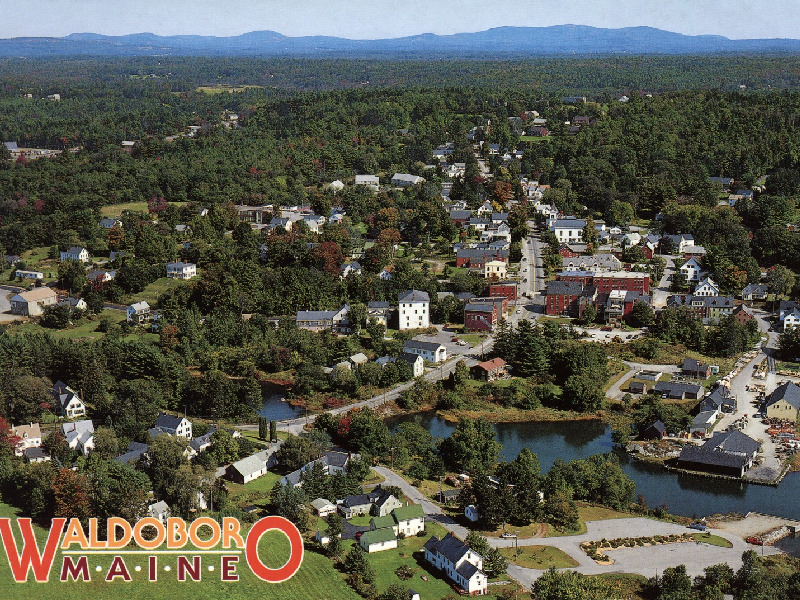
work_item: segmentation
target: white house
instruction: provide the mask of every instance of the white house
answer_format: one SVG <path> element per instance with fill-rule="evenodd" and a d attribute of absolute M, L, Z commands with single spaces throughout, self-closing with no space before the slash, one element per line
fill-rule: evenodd
<path fill-rule="evenodd" d="M 121 227 L 123 222 L 118 219 L 112 218 L 104 218 L 99 221 L 99 227 L 109 230 L 115 227 Z"/>
<path fill-rule="evenodd" d="M 275 453 L 280 446 L 277 444 L 271 444 L 269 448 L 235 462 L 226 469 L 226 476 L 233 481 L 237 483 L 244 484 L 266 474 L 269 468 L 276 464 Z"/>
<path fill-rule="evenodd" d="M 345 187 L 343 182 L 339 180 L 334 180 L 334 181 L 329 184 L 328 184 L 327 188 L 333 192 L 334 194 L 344 189 L 344 187 Z"/>
<path fill-rule="evenodd" d="M 398 543 L 397 537 L 391 528 L 383 528 L 374 530 L 364 531 L 359 540 L 359 544 L 365 552 L 370 553 L 396 548 Z"/>
<path fill-rule="evenodd" d="M 155 434 L 164 433 L 174 437 L 183 437 L 188 440 L 192 440 L 192 423 L 184 417 L 169 415 L 165 413 L 161 413 L 157 419 L 154 429 L 158 430 Z"/>
<path fill-rule="evenodd" d="M 430 326 L 430 299 L 427 292 L 415 290 L 407 290 L 400 293 L 398 297 L 399 307 L 399 330 L 406 330 L 420 328 L 426 328 Z"/>
<path fill-rule="evenodd" d="M 69 447 L 80 452 L 85 456 L 94 448 L 94 429 L 92 421 L 87 419 L 79 421 L 66 423 L 62 423 L 62 432 L 66 440 Z"/>
<path fill-rule="evenodd" d="M 702 281 L 700 281 L 694 291 L 694 296 L 704 297 L 715 296 L 719 296 L 720 294 L 719 286 L 709 277 L 705 277 Z"/>
<path fill-rule="evenodd" d="M 470 595 L 485 595 L 487 591 L 487 577 L 483 570 L 483 557 L 471 550 L 472 549 L 449 533 L 441 540 L 433 536 L 424 544 L 425 558 L 429 563 L 443 572 L 446 577 L 456 584 L 457 588 L 466 592 Z"/>
<path fill-rule="evenodd" d="M 41 432 L 39 423 L 29 423 L 31 424 L 11 427 L 11 433 L 18 438 L 15 449 L 16 456 L 22 456 L 25 450 L 29 448 L 37 448 L 41 446 L 42 442 Z"/>
<path fill-rule="evenodd" d="M 410 504 L 409 505 L 393 509 L 391 515 L 396 523 L 396 533 L 405 535 L 406 537 L 416 535 L 425 530 L 425 517 L 424 510 L 420 504 Z"/>
<path fill-rule="evenodd" d="M 141 301 L 129 305 L 126 310 L 127 322 L 138 324 L 148 321 L 151 317 L 151 312 L 150 305 L 145 301 Z"/>
<path fill-rule="evenodd" d="M 690 283 L 698 282 L 700 280 L 701 268 L 695 257 L 692 257 L 680 266 L 680 271 L 684 278 L 684 280 Z"/>
<path fill-rule="evenodd" d="M 419 355 L 425 360 L 432 363 L 444 362 L 447 358 L 447 351 L 444 345 L 437 342 L 429 342 L 414 339 L 406 341 L 403 347 L 403 353 Z"/>
<path fill-rule="evenodd" d="M 427 181 L 422 177 L 409 174 L 401 173 L 395 173 L 391 180 L 391 184 L 395 186 L 408 187 L 416 185 Z"/>
<path fill-rule="evenodd" d="M 355 175 L 355 185 L 360 185 L 368 187 L 376 192 L 379 188 L 379 177 L 376 175 Z"/>
<path fill-rule="evenodd" d="M 195 263 L 175 262 L 171 262 L 166 264 L 166 276 L 169 278 L 187 280 L 197 276 L 197 269 Z"/>
<path fill-rule="evenodd" d="M 55 401 L 55 408 L 57 415 L 72 419 L 73 418 L 85 416 L 86 412 L 85 405 L 75 391 L 59 380 L 53 386 L 50 391 Z"/>
<path fill-rule="evenodd" d="M 163 500 L 154 503 L 148 506 L 148 515 L 159 520 L 162 524 L 166 525 L 168 519 L 171 515 L 168 504 Z"/>
<path fill-rule="evenodd" d="M 320 518 L 324 518 L 332 514 L 336 513 L 337 509 L 336 505 L 326 499 L 322 498 L 318 498 L 310 502 L 314 510 Z"/>
<path fill-rule="evenodd" d="M 795 308 L 790 312 L 786 313 L 783 319 L 783 331 L 785 332 L 799 325 L 800 325 L 800 310 Z"/>
<path fill-rule="evenodd" d="M 44 307 L 57 303 L 57 294 L 50 288 L 45 286 L 13 295 L 10 299 L 11 313 L 16 315 L 29 316 L 41 316 L 44 311 Z"/>
<path fill-rule="evenodd" d="M 15 270 L 15 276 L 19 278 L 26 279 L 40 280 L 44 279 L 44 273 L 36 271 L 20 270 Z"/>
<path fill-rule="evenodd" d="M 406 361 L 411 366 L 414 379 L 415 378 L 420 377 L 424 375 L 424 360 L 422 356 L 417 354 L 402 352 L 399 359 Z"/>
<path fill-rule="evenodd" d="M 73 246 L 69 250 L 60 252 L 60 260 L 63 261 L 68 260 L 72 260 L 85 263 L 90 261 L 90 256 L 88 250 L 82 247 Z"/>
<path fill-rule="evenodd" d="M 303 218 L 304 223 L 308 226 L 309 230 L 314 233 L 319 233 L 326 222 L 326 217 L 320 215 L 312 214 L 310 215 L 304 215 Z"/>
<path fill-rule="evenodd" d="M 553 221 L 549 228 L 554 232 L 559 243 L 583 242 L 583 231 L 586 224 L 586 220 L 574 219 L 557 219 Z"/>

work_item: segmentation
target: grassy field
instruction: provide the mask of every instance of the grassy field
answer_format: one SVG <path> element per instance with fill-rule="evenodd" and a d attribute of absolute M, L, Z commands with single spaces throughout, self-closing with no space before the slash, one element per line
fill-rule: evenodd
<path fill-rule="evenodd" d="M 146 201 L 140 201 L 138 202 L 132 202 L 109 205 L 106 205 L 101 208 L 101 215 L 104 217 L 120 217 L 125 211 L 136 212 L 148 212 L 148 205 Z M 180 202 L 170 202 L 167 204 L 181 205 L 186 203 Z"/>
<path fill-rule="evenodd" d="M 31 578 L 25 584 L 14 584 L 11 579 L 10 569 L 6 560 L 0 560 L 0 600 L 27 598 L 39 600 L 84 600 L 91 598 L 106 600 L 151 600 L 155 598 L 168 598 L 172 600 L 242 600 L 266 596 L 272 600 L 358 600 L 358 596 L 347 586 L 328 558 L 306 550 L 303 564 L 295 576 L 284 583 L 269 584 L 258 579 L 252 574 L 242 556 L 236 570 L 240 578 L 238 582 L 221 582 L 219 575 L 219 559 L 203 556 L 202 582 L 178 582 L 175 573 L 176 558 L 172 556 L 159 556 L 159 568 L 170 567 L 170 572 L 160 570 L 157 582 L 148 582 L 145 578 L 146 560 L 143 555 L 126 556 L 125 561 L 133 580 L 128 584 L 118 580 L 108 583 L 103 579 L 111 561 L 108 555 L 97 555 L 89 558 L 91 581 L 61 583 L 58 579 L 62 561 L 61 551 L 57 553 L 49 581 L 45 583 L 34 583 Z M 288 555 L 288 540 L 280 534 L 272 532 L 262 536 L 259 545 L 259 554 L 265 564 L 273 568 L 284 563 Z M 15 518 L 19 512 L 9 505 L 0 503 L 0 516 Z M 36 535 L 40 548 L 46 538 L 46 532 L 37 526 Z M 137 573 L 133 568 L 138 565 L 144 569 Z M 101 567 L 100 573 L 93 569 L 97 566 Z M 216 568 L 212 571 L 208 570 L 209 565 Z"/>
<path fill-rule="evenodd" d="M 514 548 L 503 548 L 499 551 L 508 561 L 525 568 L 540 569 L 559 568 L 569 568 L 577 566 L 579 563 L 559 549 L 551 546 L 543 546 L 535 545 L 519 548 L 519 555 Z"/>
<path fill-rule="evenodd" d="M 419 593 L 421 598 L 439 599 L 454 591 L 446 581 L 439 578 L 435 572 L 430 570 L 423 557 L 422 547 L 430 536 L 434 535 L 440 538 L 446 535 L 447 531 L 437 523 L 427 522 L 426 527 L 426 534 L 423 538 L 414 536 L 398 541 L 398 548 L 368 555 L 368 561 L 375 571 L 376 575 L 376 582 L 379 592 L 383 592 L 390 584 L 397 583 L 413 589 Z M 406 581 L 400 580 L 396 574 L 396 570 L 403 565 L 407 565 L 413 572 L 412 578 Z M 352 542 L 343 545 L 348 550 Z M 422 579 L 423 574 L 427 577 L 427 581 Z"/>
<path fill-rule="evenodd" d="M 166 277 L 163 277 L 146 286 L 142 292 L 135 294 L 135 300 L 137 301 L 146 300 L 151 307 L 156 306 L 159 296 L 168 290 L 185 284 L 182 280 L 174 279 L 170 279 Z"/>
<path fill-rule="evenodd" d="M 207 94 L 211 94 L 243 92 L 249 89 L 258 89 L 263 86 L 249 85 L 238 85 L 216 84 L 217 85 L 198 86 L 195 91 Z"/>
<path fill-rule="evenodd" d="M 626 598 L 630 600 L 643 600 L 651 596 L 644 596 L 644 588 L 648 580 L 647 577 L 640 575 L 616 573 L 605 574 L 593 576 L 611 586 L 617 593 L 612 597 L 621 598 Z"/>
<path fill-rule="evenodd" d="M 691 536 L 694 541 L 710 545 L 728 548 L 732 548 L 732 543 L 728 540 L 722 537 L 708 533 L 696 533 Z"/>
<path fill-rule="evenodd" d="M 267 507 L 269 495 L 275 483 L 281 479 L 281 475 L 271 472 L 267 472 L 266 474 L 244 485 L 228 482 L 229 500 L 231 503 L 239 507 L 253 504 L 263 509 Z"/>
<path fill-rule="evenodd" d="M 8 326 L 8 332 L 13 333 L 47 333 L 57 339 L 85 340 L 92 339 L 98 339 L 106 334 L 96 330 L 101 320 L 107 317 L 113 324 L 125 320 L 124 312 L 116 310 L 105 309 L 99 314 L 67 329 L 59 330 L 46 328 L 33 321 L 14 323 Z M 123 337 L 123 341 L 138 340 L 148 341 L 154 343 L 158 341 L 158 335 L 149 333 L 143 333 L 144 329 Z"/>

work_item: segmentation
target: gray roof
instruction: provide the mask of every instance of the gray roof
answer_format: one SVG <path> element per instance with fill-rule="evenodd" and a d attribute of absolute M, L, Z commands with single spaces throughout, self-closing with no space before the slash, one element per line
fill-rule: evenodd
<path fill-rule="evenodd" d="M 752 455 L 758 451 L 761 445 L 758 441 L 737 430 L 728 432 L 719 433 L 703 444 L 702 449 L 707 450 L 741 453 Z"/>
<path fill-rule="evenodd" d="M 404 343 L 403 347 L 404 351 L 407 348 L 416 348 L 422 350 L 437 351 L 441 347 L 443 347 L 443 345 L 437 342 L 429 342 L 418 340 L 411 339 L 413 340 L 408 340 Z"/>
<path fill-rule="evenodd" d="M 423 291 L 415 290 L 407 290 L 398 294 L 398 302 L 430 302 L 430 298 L 428 293 Z"/>
<path fill-rule="evenodd" d="M 323 455 L 322 459 L 326 465 L 340 468 L 344 468 L 347 464 L 350 457 L 347 453 L 343 452 L 335 451 L 328 451 Z"/>
<path fill-rule="evenodd" d="M 311 502 L 312 507 L 318 510 L 322 509 L 328 506 L 336 506 L 328 500 L 324 498 L 317 498 Z"/>
<path fill-rule="evenodd" d="M 702 399 L 701 406 L 701 410 L 719 410 L 724 407 L 727 406 L 735 408 L 737 404 L 736 399 L 727 395 L 727 388 L 718 385 L 709 395 Z"/>
<path fill-rule="evenodd" d="M 508 249 L 498 249 L 494 250 L 478 248 L 462 248 L 457 251 L 457 258 L 468 258 L 472 259 L 477 258 L 483 258 L 487 260 L 491 260 L 497 258 L 501 259 L 504 258 L 508 258 L 509 254 Z"/>
<path fill-rule="evenodd" d="M 155 426 L 157 428 L 177 429 L 183 419 L 182 417 L 175 416 L 162 413 L 158 417 Z"/>
<path fill-rule="evenodd" d="M 249 456 L 233 463 L 231 467 L 242 475 L 246 476 L 261 470 L 264 469 L 274 449 L 268 449 Z"/>
<path fill-rule="evenodd" d="M 693 422 L 692 421 L 693 426 L 703 426 L 709 423 L 714 419 L 716 412 L 714 411 L 703 411 L 694 417 Z"/>
<path fill-rule="evenodd" d="M 478 303 L 471 302 L 465 305 L 465 311 L 494 312 L 494 304 Z"/>
<path fill-rule="evenodd" d="M 50 456 L 40 447 L 31 447 L 23 450 L 23 453 L 26 459 L 30 461 L 38 459 L 42 459 Z"/>
<path fill-rule="evenodd" d="M 455 537 L 449 532 L 445 537 L 439 540 L 434 536 L 426 542 L 425 547 L 431 551 L 442 555 L 455 565 L 469 552 L 470 548 L 463 542 Z"/>
<path fill-rule="evenodd" d="M 768 407 L 781 400 L 784 400 L 797 410 L 800 410 L 800 387 L 793 383 L 787 381 L 776 388 L 767 398 L 766 406 Z"/>
<path fill-rule="evenodd" d="M 582 219 L 558 219 L 551 224 L 551 229 L 559 228 L 582 229 L 586 226 L 586 221 Z"/>
<path fill-rule="evenodd" d="M 709 368 L 709 366 L 695 359 L 689 358 L 685 358 L 682 365 L 682 370 L 687 371 L 691 371 L 695 372 L 700 371 L 707 371 Z"/>
<path fill-rule="evenodd" d="M 386 301 L 387 302 L 381 301 L 372 301 L 367 303 L 367 309 L 387 309 L 391 307 L 390 302 Z"/>
<path fill-rule="evenodd" d="M 476 566 L 471 563 L 467 561 L 463 561 L 463 563 L 455 570 L 468 581 L 470 580 L 475 573 L 479 572 L 479 570 Z"/>
<path fill-rule="evenodd" d="M 737 430 L 718 434 L 699 447 L 689 444 L 685 445 L 681 452 L 679 460 L 683 462 L 689 462 L 713 466 L 743 468 L 753 457 L 760 447 L 760 443 Z"/>
<path fill-rule="evenodd" d="M 298 311 L 296 315 L 296 321 L 307 321 L 330 320 L 340 311 L 334 310 L 332 311 Z"/>
<path fill-rule="evenodd" d="M 580 295 L 583 290 L 583 284 L 579 282 L 569 281 L 552 281 L 548 283 L 546 293 L 548 295 Z"/>
<path fill-rule="evenodd" d="M 682 395 L 688 393 L 695 396 L 702 388 L 702 386 L 677 382 L 657 382 L 654 388 L 656 392 L 663 393 L 665 392 L 671 395 L 679 392 Z"/>

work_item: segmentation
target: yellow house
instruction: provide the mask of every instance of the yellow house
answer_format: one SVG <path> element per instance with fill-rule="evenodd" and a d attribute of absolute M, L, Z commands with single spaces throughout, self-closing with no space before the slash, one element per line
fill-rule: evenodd
<path fill-rule="evenodd" d="M 498 260 L 485 262 L 484 269 L 484 277 L 488 279 L 498 279 L 498 280 L 506 278 L 507 274 L 507 266 L 505 262 Z"/>
<path fill-rule="evenodd" d="M 767 417 L 797 421 L 800 408 L 800 387 L 791 382 L 785 382 L 776 388 L 769 396 L 766 403 L 766 413 Z"/>

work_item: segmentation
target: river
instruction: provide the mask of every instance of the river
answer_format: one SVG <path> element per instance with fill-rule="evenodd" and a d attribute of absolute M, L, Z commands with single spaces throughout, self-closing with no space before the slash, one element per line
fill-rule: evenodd
<path fill-rule="evenodd" d="M 622 468 L 637 485 L 637 494 L 643 495 L 651 508 L 666 504 L 670 513 L 701 517 L 716 513 L 738 512 L 743 514 L 753 511 L 800 520 L 800 473 L 789 473 L 778 487 L 754 485 L 732 480 L 712 479 L 666 471 L 660 466 L 631 459 L 624 453 L 618 453 Z M 599 421 L 501 423 L 493 425 L 503 448 L 500 456 L 510 462 L 524 446 L 538 455 L 543 471 L 547 471 L 557 458 L 567 461 L 613 450 L 610 428 Z M 429 413 L 392 418 L 389 423 L 390 427 L 404 421 L 414 420 L 424 427 L 435 437 L 448 437 L 456 426 Z"/>

